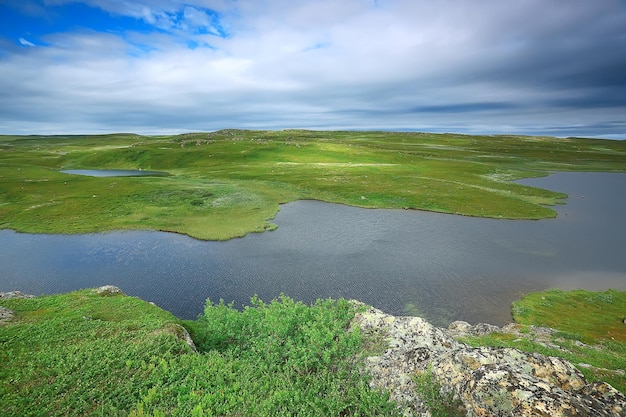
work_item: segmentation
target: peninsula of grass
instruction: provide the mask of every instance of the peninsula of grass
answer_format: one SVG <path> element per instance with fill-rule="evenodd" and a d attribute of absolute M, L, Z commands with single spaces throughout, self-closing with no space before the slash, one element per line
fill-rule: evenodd
<path fill-rule="evenodd" d="M 626 142 L 592 139 L 509 136 L 470 136 L 466 135 L 382 132 L 343 132 L 294 130 L 268 131 L 224 130 L 218 132 L 163 136 L 142 136 L 131 134 L 88 136 L 0 136 L 0 228 L 39 233 L 80 233 L 127 229 L 161 230 L 182 233 L 201 239 L 222 240 L 275 228 L 271 221 L 281 204 L 301 199 L 312 199 L 369 208 L 415 209 L 482 217 L 514 219 L 541 219 L 557 215 L 549 206 L 561 202 L 567 195 L 514 183 L 515 179 L 543 176 L 555 171 L 626 171 Z M 123 169 L 168 172 L 168 176 L 117 177 L 100 178 L 61 173 L 67 169 Z"/>
<path fill-rule="evenodd" d="M 195 321 L 182 321 L 153 304 L 121 294 L 102 294 L 90 289 L 26 299 L 0 299 L 0 307 L 11 309 L 15 317 L 0 324 L 0 416 L 260 416 L 395 416 L 398 411 L 385 392 L 370 390 L 367 377 L 359 365 L 364 357 L 380 353 L 382 340 L 369 340 L 357 329 L 351 329 L 349 324 L 355 313 L 354 305 L 345 300 L 320 300 L 308 306 L 284 296 L 267 304 L 254 297 L 249 306 L 240 311 L 229 305 L 207 301 L 204 313 Z M 565 358 L 580 367 L 590 381 L 605 380 L 626 394 L 626 332 L 620 327 L 626 306 L 626 292 L 550 291 L 529 295 L 513 305 L 514 316 L 529 339 L 498 333 L 469 340 L 470 344 L 508 346 Z M 557 328 L 550 341 L 532 341 L 533 332 L 537 331 L 533 324 Z M 198 351 L 193 350 L 183 339 L 185 328 L 191 334 Z"/>

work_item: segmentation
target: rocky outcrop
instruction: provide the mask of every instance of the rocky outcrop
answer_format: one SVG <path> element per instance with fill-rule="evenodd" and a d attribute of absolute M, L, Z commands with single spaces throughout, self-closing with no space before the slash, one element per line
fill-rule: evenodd
<path fill-rule="evenodd" d="M 495 326 L 485 325 L 472 326 L 463 322 L 456 322 L 447 330 L 437 328 L 418 317 L 394 317 L 371 307 L 367 312 L 357 314 L 352 326 L 358 326 L 367 334 L 383 336 L 389 345 L 383 354 L 366 358 L 365 365 L 372 377 L 371 387 L 389 390 L 392 399 L 402 404 L 406 416 L 431 416 L 427 406 L 417 391 L 416 375 L 429 374 L 442 397 L 451 399 L 457 404 L 460 415 L 477 416 L 626 416 L 626 397 L 606 383 L 588 383 L 583 376 L 571 363 L 559 358 L 507 348 L 473 348 L 455 340 L 453 336 L 468 334 L 485 334 L 501 329 Z"/>
<path fill-rule="evenodd" d="M 197 353 L 197 348 L 194 342 L 186 328 L 179 324 L 175 324 L 176 330 L 177 330 L 176 334 L 179 339 L 183 341 L 188 345 L 192 352 Z"/>
<path fill-rule="evenodd" d="M 0 299 L 22 298 L 33 298 L 36 296 L 28 294 L 25 294 L 19 291 L 12 291 L 10 292 L 0 292 Z"/>
<path fill-rule="evenodd" d="M 12 319 L 13 319 L 14 315 L 13 311 L 7 308 L 3 307 L 0 306 L 0 325 L 4 324 Z"/>
<path fill-rule="evenodd" d="M 122 290 L 118 287 L 111 285 L 104 285 L 93 290 L 95 293 L 101 296 L 105 296 L 122 295 L 124 294 Z"/>
<path fill-rule="evenodd" d="M 0 299 L 26 298 L 34 298 L 34 295 L 25 294 L 19 291 L 14 291 L 10 292 L 0 292 Z M 14 318 L 14 312 L 7 308 L 0 306 L 0 326 L 5 324 Z"/>

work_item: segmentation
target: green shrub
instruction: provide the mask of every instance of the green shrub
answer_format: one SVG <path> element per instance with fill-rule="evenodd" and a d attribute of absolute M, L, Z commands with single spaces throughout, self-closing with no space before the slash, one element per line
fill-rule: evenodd
<path fill-rule="evenodd" d="M 354 313 L 354 307 L 346 301 L 320 300 L 310 307 L 284 296 L 267 304 L 256 298 L 241 312 L 221 302 L 217 304 L 207 303 L 204 314 L 196 321 L 185 322 L 199 348 L 199 353 L 193 353 L 180 336 L 180 321 L 170 314 L 139 299 L 122 295 L 101 297 L 89 290 L 66 294 L 14 300 L 0 300 L 0 305 L 12 309 L 18 317 L 0 328 L 0 412 L 1 416 L 212 416 L 392 416 L 398 413 L 386 394 L 371 390 L 358 365 L 364 337 L 357 331 L 348 331 L 347 326 Z"/>

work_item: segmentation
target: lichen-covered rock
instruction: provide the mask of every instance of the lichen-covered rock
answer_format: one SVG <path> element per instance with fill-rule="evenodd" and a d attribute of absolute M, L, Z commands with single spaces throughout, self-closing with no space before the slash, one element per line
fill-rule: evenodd
<path fill-rule="evenodd" d="M 439 329 L 418 317 L 393 317 L 376 309 L 372 308 L 356 315 L 352 326 L 358 326 L 367 334 L 383 334 L 389 347 L 382 355 L 366 358 L 365 367 L 372 377 L 371 387 L 389 390 L 391 399 L 403 405 L 406 416 L 430 416 L 429 411 L 420 397 L 413 378 L 419 373 L 430 372 L 433 380 L 440 386 L 442 395 L 460 401 L 468 416 L 626 416 L 626 397 L 606 383 L 589 384 L 581 373 L 570 363 L 562 359 L 534 353 L 526 353 L 510 348 L 472 348 L 455 340 L 452 335 L 479 335 L 497 331 L 498 327 L 485 324 L 474 326 L 464 322 L 454 322 L 448 330 Z M 549 334 L 553 329 L 545 329 Z"/>
<path fill-rule="evenodd" d="M 453 321 L 448 327 L 448 334 L 455 336 L 464 336 L 472 334 L 473 327 L 470 323 L 463 321 Z"/>
<path fill-rule="evenodd" d="M 190 348 L 193 352 L 197 352 L 197 348 L 194 342 L 186 328 L 181 325 L 177 324 L 175 325 L 178 331 L 177 334 L 179 338 L 180 339 L 184 341 Z"/>
<path fill-rule="evenodd" d="M 448 327 L 446 333 L 453 337 L 476 336 L 483 336 L 498 331 L 503 331 L 503 328 L 493 325 L 484 323 L 480 323 L 474 326 L 464 321 L 456 321 L 451 323 Z M 515 328 L 516 327 L 511 327 L 512 332 Z"/>
<path fill-rule="evenodd" d="M 527 353 L 511 348 L 490 348 L 486 347 L 478 348 L 463 347 L 462 349 L 452 350 L 437 357 L 432 363 L 437 368 L 432 370 L 435 374 L 440 373 L 442 381 L 448 375 L 464 375 L 473 372 L 486 365 L 507 364 L 519 371 L 532 376 L 544 382 L 566 389 L 578 390 L 586 385 L 583 375 L 570 363 L 560 358 L 550 357 L 535 353 Z"/>
<path fill-rule="evenodd" d="M 4 324 L 12 319 L 13 319 L 14 315 L 13 311 L 7 308 L 3 307 L 0 306 L 0 325 Z"/>
<path fill-rule="evenodd" d="M 414 380 L 417 373 L 425 371 L 433 357 L 450 349 L 458 348 L 460 344 L 450 337 L 441 329 L 435 327 L 419 317 L 394 317 L 374 308 L 371 308 L 365 312 L 356 314 L 352 324 L 361 328 L 365 334 L 384 334 L 389 347 L 382 356 L 368 357 L 365 362 L 366 369 L 372 378 L 370 384 L 372 388 L 388 390 L 391 399 L 402 405 L 405 416 L 430 416 L 428 408 L 417 392 L 417 386 Z"/>
<path fill-rule="evenodd" d="M 570 363 L 560 358 L 550 357 L 535 353 L 525 353 L 515 349 L 477 348 L 462 348 L 437 356 L 431 363 L 432 372 L 445 394 L 451 394 L 462 401 L 470 416 L 512 415 L 519 416 L 553 415 L 558 416 L 622 416 L 626 398 L 607 384 L 597 386 L 586 382 L 583 375 Z"/>
<path fill-rule="evenodd" d="M 26 298 L 33 298 L 36 296 L 28 294 L 25 294 L 19 291 L 13 291 L 9 292 L 0 292 L 0 299 L 5 299 Z M 14 312 L 7 308 L 0 306 L 0 325 L 4 325 L 10 321 L 14 318 Z"/>
<path fill-rule="evenodd" d="M 95 293 L 101 296 L 105 296 L 120 295 L 124 294 L 121 289 L 115 286 L 111 285 L 104 285 L 93 290 Z"/>
<path fill-rule="evenodd" d="M 19 291 L 12 291 L 10 292 L 0 292 L 0 299 L 24 298 L 33 298 L 36 296 L 28 294 L 25 294 Z"/>

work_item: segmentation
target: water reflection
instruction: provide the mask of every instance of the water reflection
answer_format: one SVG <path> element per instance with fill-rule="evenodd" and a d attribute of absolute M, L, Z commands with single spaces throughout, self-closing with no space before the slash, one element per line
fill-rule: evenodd
<path fill-rule="evenodd" d="M 510 320 L 509 304 L 526 292 L 552 287 L 626 290 L 626 221 L 626 174 L 589 174 L 567 173 L 523 182 L 571 194 L 567 204 L 558 206 L 558 219 L 535 221 L 509 221 L 473 218 L 424 212 L 397 210 L 369 210 L 312 201 L 302 201 L 284 205 L 276 219 L 278 230 L 224 242 L 203 242 L 179 235 L 155 232 L 121 232 L 73 236 L 20 234 L 5 230 L 0 233 L 0 291 L 17 290 L 39 294 L 65 291 L 107 284 L 119 285 L 126 293 L 150 300 L 184 318 L 193 318 L 201 312 L 205 299 L 234 301 L 236 305 L 246 304 L 254 293 L 267 301 L 283 293 L 306 302 L 325 297 L 357 298 L 393 314 L 419 314 L 443 326 L 455 319 L 501 324 Z"/>

